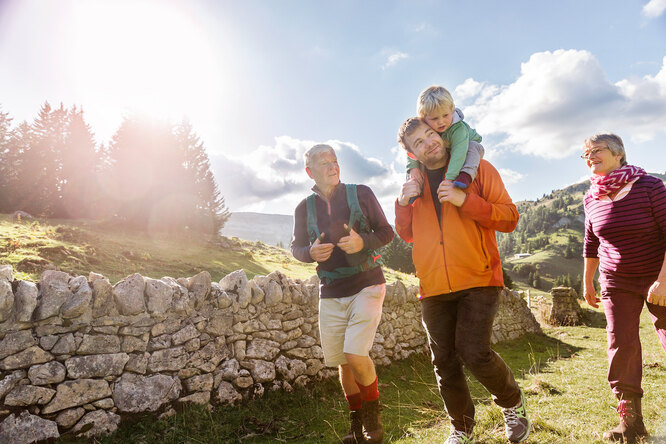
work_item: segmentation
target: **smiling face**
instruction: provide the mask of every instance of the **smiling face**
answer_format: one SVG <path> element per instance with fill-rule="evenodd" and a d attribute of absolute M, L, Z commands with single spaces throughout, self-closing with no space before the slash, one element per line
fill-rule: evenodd
<path fill-rule="evenodd" d="M 425 165 L 429 169 L 436 169 L 445 166 L 448 160 L 448 153 L 441 137 L 434 129 L 424 123 L 420 123 L 410 134 L 405 137 L 407 145 L 416 159 Z"/>
<path fill-rule="evenodd" d="M 594 142 L 586 145 L 584 154 L 587 166 L 589 167 L 592 174 L 603 176 L 607 175 L 622 166 L 622 155 L 615 155 L 603 142 Z"/>
<path fill-rule="evenodd" d="M 306 170 L 310 178 L 312 178 L 319 189 L 326 194 L 340 182 L 340 171 L 336 155 L 330 151 L 324 151 L 315 155 L 310 161 Z"/>
<path fill-rule="evenodd" d="M 451 107 L 446 106 L 442 106 L 438 108 L 427 114 L 423 117 L 426 123 L 433 129 L 440 134 L 445 131 L 451 126 L 453 117 L 454 109 Z"/>

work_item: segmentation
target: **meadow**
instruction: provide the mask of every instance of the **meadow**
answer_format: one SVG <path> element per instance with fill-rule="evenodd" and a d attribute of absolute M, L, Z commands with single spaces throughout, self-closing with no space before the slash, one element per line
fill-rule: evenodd
<path fill-rule="evenodd" d="M 4 214 L 0 219 L 0 263 L 14 265 L 16 279 L 38 280 L 42 267 L 57 267 L 72 274 L 102 273 L 114 283 L 135 271 L 150 277 L 189 276 L 206 269 L 216 281 L 231 271 L 242 268 L 250 277 L 277 269 L 291 277 L 305 279 L 314 273 L 313 265 L 297 263 L 286 250 L 261 243 L 224 239 L 225 245 L 194 235 L 167 236 L 125 231 L 109 225 L 83 221 L 25 221 L 17 223 Z M 494 347 L 512 369 L 527 398 L 528 408 L 534 427 L 527 443 L 602 443 L 602 433 L 616 424 L 615 402 L 606 381 L 605 322 L 602 311 L 585 307 L 584 325 L 573 327 L 550 327 L 543 324 L 544 335 L 531 335 L 498 344 Z M 347 407 L 336 380 L 330 379 L 288 393 L 267 391 L 263 398 L 245 401 L 238 406 L 186 407 L 171 417 L 159 419 L 149 415 L 135 415 L 125 420 L 114 434 L 92 440 L 97 443 L 263 443 L 268 442 L 335 443 L 347 430 Z M 436 384 L 429 357 L 424 354 L 378 369 L 386 443 L 422 443 L 443 442 L 448 434 L 449 424 Z M 645 422 L 652 436 L 647 443 L 666 443 L 666 368 L 663 351 L 656 338 L 648 314 L 644 312 L 641 323 L 645 396 L 643 403 Z M 476 440 L 480 443 L 505 443 L 502 414 L 483 388 L 471 377 L 469 381 L 476 407 Z M 414 277 L 388 270 L 389 280 L 402 279 L 408 284 L 416 282 Z M 82 443 L 87 441 L 64 435 L 57 443 Z M 549 296 L 531 288 L 532 295 Z M 520 289 L 530 289 L 519 282 Z"/>

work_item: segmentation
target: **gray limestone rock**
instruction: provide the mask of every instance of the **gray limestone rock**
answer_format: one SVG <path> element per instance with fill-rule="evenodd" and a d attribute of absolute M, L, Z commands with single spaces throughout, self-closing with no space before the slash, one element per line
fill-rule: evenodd
<path fill-rule="evenodd" d="M 77 423 L 72 430 L 74 434 L 82 437 L 89 438 L 107 435 L 116 431 L 121 420 L 120 416 L 114 413 L 101 410 L 97 410 L 86 413 L 84 417 Z M 93 424 L 92 428 L 87 428 L 87 424 Z M 84 433 L 78 433 L 83 430 L 87 430 Z"/>
<path fill-rule="evenodd" d="M 122 412 L 133 413 L 148 411 L 153 412 L 157 410 L 163 405 L 172 401 L 178 398 L 182 389 L 180 380 L 176 377 L 172 377 L 165 375 L 155 375 L 148 377 L 127 373 L 126 372 L 115 385 L 113 392 L 113 399 L 117 408 Z"/>
<path fill-rule="evenodd" d="M 242 395 L 236 390 L 232 384 L 226 381 L 222 381 L 218 387 L 216 395 L 218 402 L 222 404 L 234 404 L 242 400 Z"/>
<path fill-rule="evenodd" d="M 258 338 L 251 341 L 246 349 L 245 356 L 246 359 L 254 359 L 271 360 L 275 359 L 280 352 L 280 343 L 270 340 Z"/>
<path fill-rule="evenodd" d="M 175 288 L 167 282 L 163 280 L 159 280 L 148 278 L 144 278 L 146 286 L 145 289 L 148 313 L 162 314 L 167 312 L 171 306 L 175 292 Z"/>
<path fill-rule="evenodd" d="M 70 279 L 69 284 L 70 293 L 67 299 L 62 306 L 60 311 L 61 315 L 64 319 L 71 319 L 81 316 L 90 309 L 92 298 L 92 290 L 84 276 L 78 276 Z"/>
<path fill-rule="evenodd" d="M 112 292 L 112 286 L 107 278 L 101 275 L 91 272 L 89 275 L 89 280 L 92 291 L 92 314 L 94 318 L 110 315 L 112 316 L 118 313 L 114 303 Z"/>
<path fill-rule="evenodd" d="M 76 342 L 73 333 L 67 333 L 59 338 L 58 340 L 51 350 L 54 355 L 66 355 L 74 353 L 76 350 Z"/>
<path fill-rule="evenodd" d="M 0 370 L 12 370 L 22 368 L 26 368 L 36 364 L 44 363 L 52 360 L 54 356 L 50 353 L 45 351 L 38 346 L 33 346 L 16 354 L 6 357 L 4 360 L 0 361 Z"/>
<path fill-rule="evenodd" d="M 29 322 L 37 305 L 38 292 L 38 288 L 35 283 L 28 281 L 24 281 L 20 280 L 18 284 L 16 292 L 14 296 L 14 305 L 13 309 L 15 322 Z"/>
<path fill-rule="evenodd" d="M 47 420 L 31 414 L 24 410 L 20 415 L 10 414 L 0 425 L 0 442 L 4 443 L 19 444 L 28 444 L 49 439 L 56 439 L 60 437 L 57 424 L 53 421 Z"/>
<path fill-rule="evenodd" d="M 148 363 L 148 370 L 154 373 L 158 373 L 164 371 L 178 371 L 184 367 L 188 360 L 188 355 L 185 349 L 182 346 L 153 352 Z"/>
<path fill-rule="evenodd" d="M 56 416 L 55 421 L 61 428 L 67 429 L 75 425 L 78 420 L 85 414 L 85 410 L 81 407 L 77 407 L 62 411 Z"/>
<path fill-rule="evenodd" d="M 253 379 L 255 383 L 269 382 L 275 379 L 276 373 L 275 363 L 256 359 L 251 359 L 246 361 L 241 361 L 241 365 L 249 370 Z"/>
<path fill-rule="evenodd" d="M 34 405 L 43 405 L 49 402 L 53 397 L 56 392 L 55 390 L 44 387 L 40 387 L 31 385 L 18 385 L 5 397 L 4 404 L 10 406 L 15 406 L 26 407 Z"/>
<path fill-rule="evenodd" d="M 248 284 L 248 280 L 244 270 L 237 270 L 224 277 L 220 282 L 220 286 L 223 291 L 236 293 L 238 296 L 238 302 L 241 309 L 246 308 L 249 304 L 252 298 L 252 289 Z"/>
<path fill-rule="evenodd" d="M 18 331 L 7 333 L 2 341 L 0 341 L 0 359 L 3 359 L 8 356 L 17 353 L 37 344 L 37 342 L 31 330 L 22 330 Z"/>
<path fill-rule="evenodd" d="M 180 345 L 194 338 L 199 337 L 200 333 L 193 324 L 188 324 L 187 326 L 172 335 L 172 345 Z"/>
<path fill-rule="evenodd" d="M 146 307 L 144 295 L 145 285 L 144 279 L 140 274 L 136 273 L 116 283 L 113 287 L 112 291 L 113 297 L 119 312 L 122 315 L 134 315 L 146 311 Z"/>
<path fill-rule="evenodd" d="M 0 265 L 0 279 L 6 280 L 10 282 L 13 282 L 13 269 L 12 265 Z"/>
<path fill-rule="evenodd" d="M 207 391 L 209 392 L 213 389 L 214 378 L 212 374 L 206 374 L 202 375 L 197 375 L 185 380 L 184 383 L 185 388 L 188 393 L 201 392 Z"/>
<path fill-rule="evenodd" d="M 64 272 L 53 270 L 45 270 L 40 279 L 37 307 L 34 314 L 35 320 L 43 320 L 58 315 L 63 304 L 70 298 L 72 294 L 69 288 L 69 282 L 70 276 Z"/>
<path fill-rule="evenodd" d="M 73 407 L 81 406 L 100 399 L 108 397 L 112 394 L 108 383 L 103 380 L 81 379 L 74 381 L 66 381 L 57 385 L 57 391 L 55 396 L 48 405 L 43 408 L 42 413 L 47 414 L 56 412 Z"/>
<path fill-rule="evenodd" d="M 85 356 L 76 356 L 66 360 L 65 363 L 68 377 L 72 379 L 81 379 L 121 375 L 125 366 L 129 359 L 129 355 L 125 353 L 116 353 L 114 354 L 105 354 Z"/>
<path fill-rule="evenodd" d="M 0 277 L 0 322 L 7 320 L 10 316 L 14 305 L 14 295 L 12 291 L 12 287 L 10 281 Z"/>
<path fill-rule="evenodd" d="M 26 372 L 23 370 L 17 370 L 13 372 L 6 374 L 2 380 L 0 380 L 0 400 L 17 385 L 20 381 L 26 377 Z"/>
<path fill-rule="evenodd" d="M 41 385 L 56 384 L 65 380 L 66 374 L 65 366 L 61 363 L 56 361 L 52 361 L 47 363 L 33 366 L 28 370 L 28 377 L 33 385 L 39 386 Z"/>
<path fill-rule="evenodd" d="M 83 355 L 91 354 L 114 353 L 120 352 L 120 337 L 113 335 L 89 335 L 84 335 L 81 343 L 76 352 Z"/>
<path fill-rule="evenodd" d="M 305 373 L 307 368 L 305 363 L 303 361 L 296 359 L 290 359 L 284 356 L 279 356 L 275 363 L 275 367 L 277 371 L 282 377 L 284 379 L 288 381 L 293 381 L 297 377 Z"/>
<path fill-rule="evenodd" d="M 211 291 L 211 277 L 209 271 L 203 271 L 198 274 L 187 279 L 187 287 L 190 299 L 194 301 L 194 308 L 200 308 Z"/>

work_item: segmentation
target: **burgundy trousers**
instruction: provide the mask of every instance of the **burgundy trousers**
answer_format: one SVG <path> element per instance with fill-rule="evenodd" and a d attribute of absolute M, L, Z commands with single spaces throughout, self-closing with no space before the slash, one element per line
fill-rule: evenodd
<path fill-rule="evenodd" d="M 644 292 L 636 292 L 620 289 L 608 288 L 602 292 L 602 301 L 607 322 L 607 334 L 608 348 L 607 353 L 609 362 L 608 379 L 611 389 L 619 400 L 623 394 L 642 396 L 643 392 L 641 385 L 642 373 L 642 352 L 639 334 L 640 315 L 645 304 L 648 308 L 655 328 L 663 349 L 666 351 L 666 307 L 652 304 L 646 302 Z"/>

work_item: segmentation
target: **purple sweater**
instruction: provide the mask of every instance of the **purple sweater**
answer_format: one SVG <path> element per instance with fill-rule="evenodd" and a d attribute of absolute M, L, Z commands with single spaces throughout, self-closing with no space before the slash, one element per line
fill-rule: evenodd
<path fill-rule="evenodd" d="M 349 223 L 350 211 L 347 202 L 345 185 L 341 183 L 336 186 L 328 202 L 318 193 L 315 198 L 317 217 L 317 223 L 320 233 L 325 233 L 324 243 L 337 243 L 340 238 L 347 235 L 343 225 Z M 380 205 L 371 189 L 364 185 L 357 185 L 357 191 L 360 207 L 367 219 L 371 233 L 359 233 L 364 242 L 364 249 L 374 250 L 389 243 L 395 235 L 393 229 L 389 224 Z M 377 267 L 370 270 L 345 278 L 338 279 L 326 285 L 320 284 L 320 298 L 336 298 L 354 295 L 366 287 L 384 283 L 385 279 L 381 267 Z M 294 257 L 303 262 L 314 262 L 309 253 L 310 245 L 309 236 L 307 232 L 307 212 L 305 198 L 295 209 L 293 237 L 291 251 Z M 328 260 L 318 264 L 318 268 L 329 271 L 342 267 L 350 267 L 349 256 L 336 246 Z M 355 230 L 359 230 L 358 225 Z"/>
<path fill-rule="evenodd" d="M 662 266 L 666 249 L 666 189 L 663 182 L 656 177 L 645 175 L 635 182 L 627 195 L 618 201 L 608 202 L 596 200 L 586 194 L 584 201 L 585 217 L 585 234 L 583 254 L 585 258 L 599 258 L 600 281 L 603 288 L 617 288 L 642 292 L 646 291 L 655 280 Z"/>

